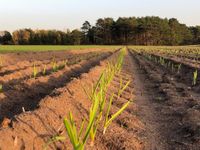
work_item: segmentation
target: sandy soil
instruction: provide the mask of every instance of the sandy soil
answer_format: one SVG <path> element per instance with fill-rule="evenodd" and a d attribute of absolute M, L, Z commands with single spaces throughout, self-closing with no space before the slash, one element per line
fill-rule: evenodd
<path fill-rule="evenodd" d="M 182 68 L 182 72 L 184 79 L 180 78 L 181 74 L 177 78 L 177 73 L 172 73 L 160 65 L 158 65 L 149 61 L 142 56 L 135 53 L 133 53 L 132 56 L 136 63 L 139 67 L 139 71 L 135 71 L 140 73 L 140 82 L 142 79 L 143 83 L 141 84 L 144 88 L 145 93 L 145 98 L 138 101 L 139 109 L 139 114 L 141 115 L 141 119 L 145 122 L 147 130 L 147 144 L 146 149 L 174 149 L 195 150 L 200 149 L 199 133 L 199 114 L 200 116 L 199 105 L 200 95 L 189 87 L 186 83 L 190 84 L 189 83 L 190 78 L 185 78 L 188 76 L 184 76 L 186 69 L 188 73 L 188 67 Z"/>

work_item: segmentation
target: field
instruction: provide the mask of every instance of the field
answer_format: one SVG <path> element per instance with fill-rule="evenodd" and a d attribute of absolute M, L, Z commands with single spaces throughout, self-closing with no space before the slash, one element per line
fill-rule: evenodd
<path fill-rule="evenodd" d="M 200 150 L 200 78 L 199 74 L 200 68 L 200 46 L 175 46 L 171 47 L 163 46 L 130 46 L 126 47 L 118 46 L 0 46 L 0 52 L 4 52 L 0 55 L 0 150 L 46 149 L 104 150 Z"/>
<path fill-rule="evenodd" d="M 70 45 L 65 45 L 67 46 L 60 45 L 56 46 L 58 45 L 0 45 L 0 53 L 13 52 L 20 52 L 35 51 L 33 52 L 38 51 L 52 51 L 69 50 L 76 50 L 74 49 L 78 50 L 78 49 L 80 50 L 92 48 L 115 48 L 120 46 L 102 46 L 94 45 L 96 46 L 90 45 L 86 45 L 80 46 L 74 45 L 76 46 Z"/>

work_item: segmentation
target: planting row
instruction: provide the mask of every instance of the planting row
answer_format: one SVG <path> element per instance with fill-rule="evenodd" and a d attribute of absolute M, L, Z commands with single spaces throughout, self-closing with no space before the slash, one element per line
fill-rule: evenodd
<path fill-rule="evenodd" d="M 175 47 L 159 46 L 155 47 L 151 46 L 153 47 L 131 47 L 134 48 L 136 50 L 146 52 L 153 54 L 158 54 L 163 55 L 167 57 L 178 57 L 182 59 L 189 60 L 199 61 L 200 59 L 200 48 L 197 46 L 181 46 Z"/>
<path fill-rule="evenodd" d="M 74 118 L 71 112 L 69 112 L 69 117 L 64 119 L 64 126 L 65 126 L 68 137 L 69 138 L 74 150 L 83 150 L 86 144 L 89 137 L 90 137 L 91 143 L 90 145 L 93 146 L 95 141 L 96 134 L 99 127 L 100 128 L 103 124 L 103 133 L 101 134 L 105 134 L 107 129 L 114 119 L 120 115 L 126 108 L 129 105 L 130 101 L 129 101 L 122 106 L 119 110 L 110 116 L 109 116 L 114 96 L 115 93 L 111 94 L 109 101 L 106 96 L 107 94 L 107 89 L 112 80 L 115 75 L 120 73 L 122 66 L 123 61 L 125 52 L 125 49 L 122 49 L 117 60 L 117 62 L 111 63 L 108 64 L 108 68 L 100 75 L 100 77 L 95 85 L 93 85 L 91 91 L 87 91 L 87 89 L 84 89 L 84 90 L 92 104 L 89 110 L 89 116 L 86 118 L 84 118 L 79 130 L 78 131 L 77 126 L 75 123 Z M 117 95 L 116 95 L 118 100 L 119 98 L 123 92 L 127 87 L 129 85 L 130 81 L 129 81 L 125 84 L 123 84 L 122 80 L 121 80 L 119 89 Z M 55 136 L 52 138 L 52 142 L 56 141 L 63 140 L 67 137 L 64 136 Z M 85 121 L 87 121 L 86 125 L 85 126 Z M 107 108 L 105 107 L 107 104 Z"/>
<path fill-rule="evenodd" d="M 111 52 L 106 52 L 108 53 L 103 53 L 95 57 L 87 57 L 88 60 L 83 60 L 80 62 L 75 62 L 78 63 L 70 66 L 71 67 L 64 66 L 66 67 L 60 68 L 55 72 L 48 74 L 39 76 L 36 78 L 29 78 L 21 81 L 17 80 L 15 80 L 11 82 L 5 83 L 5 88 L 3 88 L 3 92 L 1 93 L 0 94 L 1 98 L 0 105 L 1 109 L 0 110 L 0 120 L 3 121 L 3 119 L 7 118 L 11 118 L 15 115 L 28 110 L 33 110 L 37 108 L 38 104 L 42 98 L 49 94 L 56 88 L 58 88 L 64 86 L 64 85 L 75 77 L 79 76 L 81 73 L 86 72 L 93 66 L 99 63 L 99 61 L 106 58 L 112 54 Z"/>
<path fill-rule="evenodd" d="M 193 89 L 193 90 L 198 92 L 199 88 L 199 83 L 200 79 L 198 74 L 200 70 L 199 70 L 200 68 L 195 66 L 193 66 L 181 61 L 179 61 L 165 57 L 160 55 L 148 53 L 145 50 L 145 52 L 134 50 L 135 52 L 144 57 L 148 60 L 153 62 L 157 65 L 159 65 L 163 67 L 176 77 L 179 81 L 187 84 L 188 86 L 189 87 Z"/>
<path fill-rule="evenodd" d="M 125 149 L 138 149 L 140 142 L 134 135 L 134 128 L 139 126 L 133 118 L 133 107 L 130 101 L 132 100 L 131 91 L 132 85 L 131 80 L 132 76 L 130 72 L 130 65 L 124 64 L 125 70 L 122 67 L 122 62 L 125 61 L 130 60 L 130 58 L 123 60 L 124 51 L 115 53 L 107 61 L 101 62 L 101 65 L 91 69 L 88 73 L 82 75 L 80 79 L 74 79 L 69 83 L 63 82 L 66 84 L 62 88 L 56 89 L 39 102 L 39 108 L 31 112 L 32 113 L 26 111 L 22 114 L 15 117 L 16 121 L 9 123 L 12 128 L 6 128 L 0 131 L 0 136 L 5 138 L 0 139 L 0 148 L 5 149 L 5 142 L 11 148 L 19 149 L 23 147 L 25 148 L 42 149 L 46 148 L 51 149 L 84 149 L 82 148 L 91 149 L 110 150 L 127 148 Z M 64 123 L 62 123 L 63 117 L 64 119 Z M 90 68 L 95 65 L 88 67 Z"/>
<path fill-rule="evenodd" d="M 69 67 L 75 64 L 79 63 L 84 60 L 90 59 L 91 58 L 100 56 L 103 53 L 99 53 L 95 52 L 97 53 L 87 53 L 80 56 L 72 56 L 69 58 L 64 60 L 56 61 L 56 58 L 54 58 L 46 64 L 41 62 L 35 62 L 30 66 L 25 67 L 27 68 L 21 69 L 20 69 L 11 73 L 0 77 L 1 92 L 9 89 L 14 87 L 16 85 L 21 83 L 22 81 L 27 80 L 31 78 L 35 78 L 37 77 L 49 75 L 52 73 L 56 72 L 56 71 L 64 69 L 65 67 Z"/>
<path fill-rule="evenodd" d="M 143 75 L 143 82 L 145 86 L 145 90 L 148 94 L 148 102 L 144 102 L 148 104 L 147 111 L 150 106 L 151 113 L 142 119 L 151 119 L 149 124 L 150 130 L 149 132 L 153 131 L 153 133 L 149 133 L 150 135 L 149 139 L 150 146 L 155 146 L 151 149 L 189 149 L 187 150 L 199 149 L 199 140 L 200 136 L 199 127 L 199 119 L 200 113 L 199 109 L 200 103 L 200 96 L 198 91 L 196 91 L 195 87 L 192 87 L 193 91 L 186 83 L 189 80 L 188 84 L 191 86 L 192 84 L 193 76 L 188 79 L 186 81 L 182 80 L 181 81 L 185 67 L 181 68 L 180 72 L 178 74 L 178 67 L 171 70 L 172 66 L 168 67 L 168 60 L 164 60 L 159 57 L 155 58 L 155 57 L 135 52 L 136 51 L 131 51 L 133 59 L 137 62 Z M 196 87 L 198 89 L 198 81 Z"/>
<path fill-rule="evenodd" d="M 198 54 L 195 54 L 199 52 L 198 47 L 193 47 L 195 48 L 194 55 L 189 55 L 188 52 L 190 51 L 189 47 L 143 47 L 133 47 L 134 50 L 140 53 L 143 53 L 157 56 L 161 57 L 165 57 L 163 58 L 168 59 L 178 63 L 182 63 L 186 65 L 190 66 L 194 68 L 200 68 L 200 62 L 198 58 Z"/>
<path fill-rule="evenodd" d="M 54 68 L 54 70 L 56 66 L 68 65 L 75 64 L 75 63 L 85 59 L 87 59 L 87 57 L 94 57 L 99 55 L 101 53 L 97 52 L 90 52 L 88 53 L 84 53 L 80 55 L 70 54 L 72 55 L 65 54 L 65 58 L 61 58 L 54 56 L 49 60 L 37 61 L 21 61 L 14 65 L 9 65 L 4 67 L 0 69 L 0 73 L 2 78 L 6 78 L 6 77 L 15 73 L 21 72 L 21 74 L 25 74 L 30 70 L 32 71 L 33 66 L 37 67 L 39 70 L 43 70 L 48 67 L 49 68 Z"/>

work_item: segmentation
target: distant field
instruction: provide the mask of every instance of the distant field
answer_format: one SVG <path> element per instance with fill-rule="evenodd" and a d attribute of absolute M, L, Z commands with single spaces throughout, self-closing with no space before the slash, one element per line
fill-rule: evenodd
<path fill-rule="evenodd" d="M 134 50 L 138 50 L 142 52 L 160 53 L 164 53 L 170 55 L 180 55 L 178 56 L 183 55 L 188 57 L 192 57 L 199 58 L 200 56 L 200 46 L 198 45 L 188 45 L 184 46 L 130 46 L 128 47 Z"/>
<path fill-rule="evenodd" d="M 194 49 L 195 47 L 195 49 L 200 48 L 200 45 L 191 45 L 177 46 L 141 46 L 135 45 L 137 46 L 131 45 L 127 47 L 132 48 L 145 48 L 156 49 L 154 48 L 159 49 L 164 49 L 162 48 L 172 49 L 183 49 L 181 48 L 186 49 L 190 49 L 190 48 Z"/>
<path fill-rule="evenodd" d="M 121 46 L 106 46 L 90 45 L 77 46 L 75 45 L 76 46 L 68 45 L 70 46 L 66 45 L 65 46 L 61 45 L 63 46 L 58 45 L 60 46 L 50 45 L 22 45 L 24 46 L 20 45 L 21 46 L 17 45 L 0 45 L 0 51 L 1 53 L 6 52 L 12 52 L 29 51 L 46 51 L 63 50 L 70 50 L 77 49 L 75 50 L 79 49 L 82 50 L 80 49 L 96 48 L 116 48 Z"/>
<path fill-rule="evenodd" d="M 0 45 L 0 53 L 8 52 L 12 52 L 29 51 L 50 51 L 65 50 L 69 50 L 78 49 L 83 50 L 81 49 L 98 48 L 119 48 L 122 46 L 117 46 L 111 45 L 113 46 L 97 45 L 83 45 L 79 46 L 75 45 Z M 187 46 L 127 46 L 130 48 L 139 48 L 158 49 L 192 49 L 199 49 L 200 47 L 199 45 L 189 45 Z"/>

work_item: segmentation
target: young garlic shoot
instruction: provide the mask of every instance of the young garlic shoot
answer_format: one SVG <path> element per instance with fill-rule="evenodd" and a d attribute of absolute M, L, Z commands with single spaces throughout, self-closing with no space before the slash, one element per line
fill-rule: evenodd
<path fill-rule="evenodd" d="M 43 69 L 43 75 L 46 75 L 46 66 L 47 68 L 46 64 Z"/>
<path fill-rule="evenodd" d="M 193 85 L 195 86 L 197 84 L 198 72 L 196 69 L 193 73 Z"/>
<path fill-rule="evenodd" d="M 0 84 L 0 93 L 4 92 L 3 91 L 3 86 L 4 85 Z"/>
<path fill-rule="evenodd" d="M 171 68 L 172 72 L 174 72 L 174 65 L 173 62 Z"/>
<path fill-rule="evenodd" d="M 112 115 L 111 115 L 110 119 L 109 116 L 111 107 L 114 96 L 114 94 L 112 94 L 111 98 L 110 96 L 110 101 L 108 106 L 105 119 L 104 126 L 103 134 L 105 134 L 108 127 L 112 122 L 112 121 L 118 117 L 128 106 L 130 103 L 130 101 L 129 101 L 122 106 L 117 112 Z"/>
<path fill-rule="evenodd" d="M 123 80 L 121 76 L 120 81 L 120 85 L 117 96 L 117 98 L 118 100 L 120 96 L 128 86 L 130 84 L 130 80 L 128 81 L 127 82 L 123 87 Z"/>
<path fill-rule="evenodd" d="M 171 61 L 169 61 L 168 64 L 168 68 L 172 67 L 171 66 Z"/>
<path fill-rule="evenodd" d="M 53 72 L 56 72 L 57 70 L 57 62 L 55 60 L 53 63 L 52 70 L 53 68 Z"/>
<path fill-rule="evenodd" d="M 110 103 L 107 110 L 106 117 L 106 121 L 102 122 L 102 118 L 103 114 L 106 110 L 105 109 L 107 90 L 108 85 L 110 84 L 114 77 L 114 75 L 121 71 L 123 61 L 124 53 L 125 55 L 125 50 L 123 49 L 120 53 L 120 54 L 115 65 L 111 63 L 108 64 L 108 66 L 101 75 L 95 85 L 92 85 L 92 89 L 90 94 L 85 88 L 83 88 L 86 94 L 91 101 L 91 106 L 89 111 L 89 115 L 88 119 L 84 119 L 89 121 L 86 127 L 85 128 L 84 126 L 84 122 L 82 122 L 80 129 L 78 133 L 77 127 L 74 120 L 71 111 L 69 114 L 68 118 L 64 118 L 64 125 L 66 129 L 67 133 L 68 136 L 70 140 L 74 150 L 83 150 L 86 143 L 89 137 L 90 137 L 91 141 L 91 146 L 95 145 L 94 144 L 96 134 L 100 124 L 103 123 L 104 127 L 104 134 L 109 125 L 111 124 L 114 119 L 124 111 L 129 104 L 131 102 L 128 102 L 120 109 L 113 115 L 109 118 L 108 114 L 110 113 L 110 108 L 112 104 L 113 95 L 110 99 Z M 122 93 L 125 89 L 122 85 L 121 88 Z M 57 136 L 57 139 L 63 139 L 63 137 L 61 137 Z M 85 129 L 86 128 L 86 130 L 83 134 L 83 128 Z M 124 86 L 128 85 L 128 83 Z"/>
<path fill-rule="evenodd" d="M 51 63 L 52 64 L 52 68 L 53 72 L 56 72 L 58 68 L 57 62 L 56 61 L 54 56 Z"/>
<path fill-rule="evenodd" d="M 64 136 L 54 136 L 49 140 L 47 142 L 43 147 L 44 150 L 47 150 L 49 145 L 58 141 L 62 141 L 66 140 L 66 137 Z"/>
<path fill-rule="evenodd" d="M 181 68 L 182 64 L 179 64 L 178 67 L 177 72 L 179 75 Z"/>
<path fill-rule="evenodd" d="M 38 71 L 35 63 L 34 62 L 33 69 L 33 78 L 35 79 L 37 77 Z"/>
<path fill-rule="evenodd" d="M 96 98 L 92 105 L 90 109 L 89 119 L 88 124 L 87 124 L 85 133 L 83 135 L 83 130 L 85 122 L 84 120 L 81 124 L 80 130 L 78 131 L 74 120 L 71 111 L 69 114 L 68 118 L 65 118 L 64 121 L 64 125 L 67 132 L 67 134 L 69 138 L 74 150 L 84 150 L 84 148 L 90 134 L 90 132 L 92 129 L 96 119 L 98 111 L 99 102 Z"/>
<path fill-rule="evenodd" d="M 93 146 L 94 144 L 96 133 L 98 128 L 103 114 L 103 110 L 105 102 L 106 94 L 106 89 L 107 87 L 105 79 L 106 79 L 105 77 L 105 73 L 102 73 L 97 82 L 93 87 L 92 85 L 92 91 L 90 95 L 87 90 L 84 88 L 83 88 L 85 92 L 88 97 L 92 102 L 93 103 L 98 102 L 98 112 L 96 116 L 95 122 L 94 122 L 93 126 L 92 126 L 89 134 L 90 134 L 91 141 L 90 145 Z M 91 119 L 93 117 L 90 112 L 90 114 L 89 118 Z"/>

